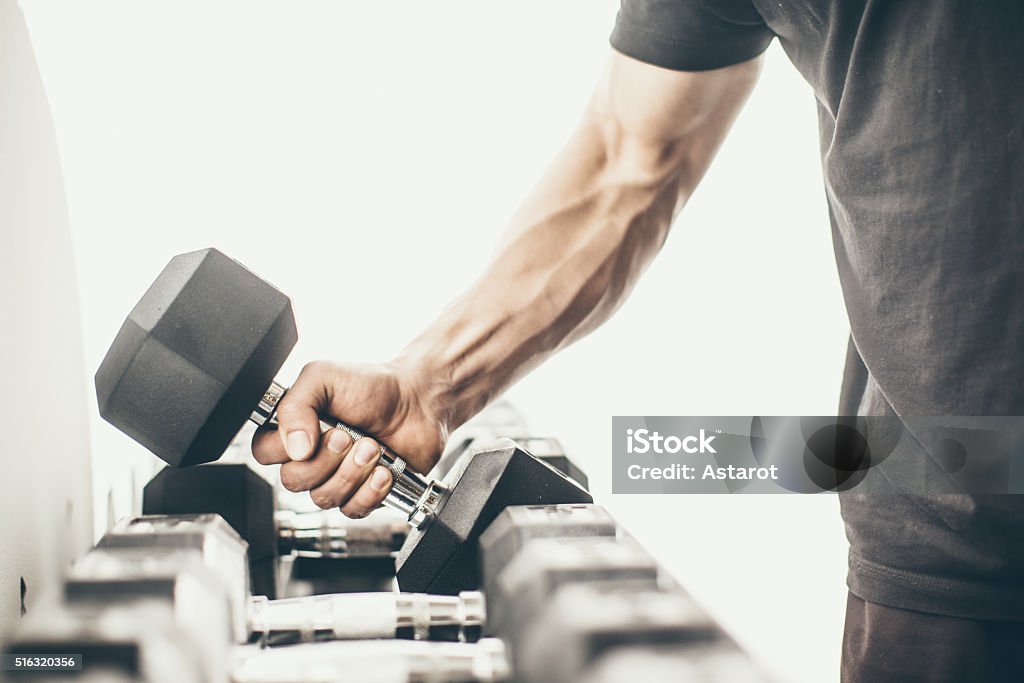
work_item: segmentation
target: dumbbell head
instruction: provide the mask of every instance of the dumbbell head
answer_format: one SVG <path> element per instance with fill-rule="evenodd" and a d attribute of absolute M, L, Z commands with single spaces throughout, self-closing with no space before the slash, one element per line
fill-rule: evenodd
<path fill-rule="evenodd" d="M 232 676 L 234 683 L 322 683 L 326 681 L 372 681 L 377 683 L 426 681 L 452 683 L 497 683 L 507 680 L 509 669 L 503 642 L 496 639 L 485 639 L 475 643 L 441 643 L 418 641 L 373 640 L 307 644 L 261 650 L 241 648 L 236 658 Z"/>
<path fill-rule="evenodd" d="M 274 491 L 270 484 L 244 464 L 209 464 L 191 468 L 164 468 L 144 488 L 142 508 L 145 515 L 185 515 L 199 513 L 214 513 L 222 517 L 248 544 L 248 556 L 253 593 L 273 598 L 277 595 L 277 557 L 297 553 L 291 579 L 312 580 L 320 592 L 338 592 L 339 586 L 347 590 L 374 590 L 392 582 L 394 574 L 393 554 L 407 535 L 408 524 L 383 516 L 343 521 L 339 512 L 297 514 L 276 510 Z"/>
<path fill-rule="evenodd" d="M 482 583 L 486 595 L 493 594 L 498 575 L 530 539 L 546 538 L 615 537 L 619 530 L 614 520 L 604 507 L 591 504 L 557 504 L 551 505 L 512 506 L 505 509 L 480 537 L 480 548 Z"/>
<path fill-rule="evenodd" d="M 444 478 L 447 497 L 424 527 L 412 530 L 399 553 L 397 575 L 399 586 L 405 591 L 449 594 L 480 588 L 479 537 L 501 512 L 510 505 L 565 503 L 592 503 L 592 496 L 574 481 L 526 452 L 509 440 L 503 440 L 499 448 L 475 453 L 465 459 Z"/>
<path fill-rule="evenodd" d="M 212 571 L 229 597 L 233 633 L 237 641 L 244 642 L 247 635 L 246 614 L 250 593 L 249 567 L 246 542 L 217 514 L 199 514 L 195 515 L 145 516 L 122 520 L 104 535 L 97 544 L 98 549 L 122 549 L 151 554 L 162 553 L 175 553 L 180 555 L 198 553 L 207 571 Z M 90 566 L 86 558 L 76 568 L 79 574 Z M 94 565 L 104 557 L 100 555 L 91 559 Z M 89 555 L 97 555 L 95 551 Z"/>
<path fill-rule="evenodd" d="M 231 614 L 238 606 L 232 604 L 228 594 L 228 589 L 217 575 L 207 567 L 198 551 L 185 548 L 123 548 L 111 549 L 95 548 L 77 561 L 64 582 L 64 600 L 70 605 L 92 605 L 102 610 L 116 604 L 128 604 L 139 601 L 162 601 L 169 605 L 179 626 L 195 643 L 197 655 L 203 662 L 207 675 L 226 683 L 228 673 L 224 665 L 232 641 L 242 643 L 246 642 L 245 614 Z"/>
<path fill-rule="evenodd" d="M 207 513 L 219 514 L 248 544 L 248 557 L 252 592 L 274 598 L 277 594 L 277 559 L 279 555 L 278 534 L 275 522 L 275 500 L 273 487 L 246 465 L 233 463 L 208 465 L 186 469 L 164 468 L 144 487 L 142 509 L 144 515 L 173 515 Z"/>
<path fill-rule="evenodd" d="M 513 430 L 505 433 L 483 434 L 470 432 L 461 440 L 450 445 L 432 472 L 433 476 L 444 477 L 457 466 L 461 459 L 468 457 L 476 450 L 486 450 L 503 438 L 510 438 L 528 452 L 580 484 L 585 489 L 589 489 L 589 480 L 584 471 L 568 456 L 558 440 L 550 437 L 515 436 L 524 432 Z"/>
<path fill-rule="evenodd" d="M 619 683 L 626 680 L 641 680 L 645 683 L 765 683 L 766 679 L 762 676 L 748 656 L 733 643 L 713 641 L 709 643 L 701 642 L 677 645 L 635 645 L 616 648 L 599 657 L 593 664 L 589 665 L 583 675 L 575 679 L 576 683 Z"/>
<path fill-rule="evenodd" d="M 147 600 L 109 605 L 92 603 L 66 604 L 54 598 L 37 605 L 20 623 L 5 650 L 9 655 L 81 655 L 81 670 L 65 672 L 49 672 L 32 676 L 32 681 L 46 676 L 46 680 L 90 681 L 109 683 L 215 683 L 222 678 L 219 673 L 206 670 L 204 659 L 198 651 L 194 640 L 179 624 L 170 605 L 164 600 Z M 28 676 L 20 676 L 15 680 L 25 680 Z"/>
<path fill-rule="evenodd" d="M 589 481 L 587 476 L 580 466 L 568 456 L 560 441 L 552 437 L 512 436 L 513 440 L 520 444 L 524 449 L 566 475 L 578 483 L 584 488 L 589 490 Z"/>
<path fill-rule="evenodd" d="M 481 445 L 512 434 L 528 434 L 527 426 L 521 414 L 506 400 L 500 399 L 488 405 L 476 415 L 460 427 L 452 436 L 444 453 L 432 471 L 434 478 L 443 478 L 454 467 L 461 457 L 472 450 L 474 444 Z"/>
<path fill-rule="evenodd" d="M 289 298 L 224 254 L 212 248 L 175 256 L 127 317 L 97 371 L 95 381 L 100 415 L 174 467 L 193 465 L 218 459 L 253 411 L 296 342 L 297 331 Z"/>
<path fill-rule="evenodd" d="M 557 591 L 549 604 L 540 611 L 512 645 L 512 657 L 516 680 L 522 683 L 552 683 L 577 679 L 593 662 L 620 646 L 689 646 L 699 643 L 707 644 L 724 641 L 725 637 L 711 619 L 681 590 L 645 590 L 613 582 L 565 586 Z"/>
<path fill-rule="evenodd" d="M 488 631 L 515 641 L 559 589 L 566 586 L 590 583 L 612 583 L 650 590 L 657 590 L 663 582 L 660 570 L 654 559 L 632 539 L 598 538 L 536 539 L 528 542 L 496 579 L 494 589 L 488 596 Z"/>

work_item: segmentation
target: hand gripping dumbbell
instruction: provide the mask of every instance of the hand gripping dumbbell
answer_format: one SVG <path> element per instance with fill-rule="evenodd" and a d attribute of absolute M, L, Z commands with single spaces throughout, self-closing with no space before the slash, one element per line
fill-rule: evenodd
<path fill-rule="evenodd" d="M 217 459 L 248 418 L 259 424 L 275 424 L 275 410 L 287 389 L 273 379 L 298 338 L 289 298 L 236 262 L 212 248 L 174 257 L 125 320 L 96 374 L 97 399 L 102 416 L 173 466 L 193 465 Z M 402 512 L 413 528 L 398 557 L 398 581 L 403 590 L 451 593 L 478 587 L 476 540 L 501 509 L 512 504 L 592 502 L 590 495 L 578 484 L 507 440 L 499 447 L 465 460 L 441 481 L 430 481 L 406 468 L 405 461 L 382 446 L 380 462 L 391 469 L 394 484 L 384 503 Z M 323 422 L 323 428 L 338 426 L 357 439 L 362 435 L 350 426 L 333 420 Z"/>
<path fill-rule="evenodd" d="M 327 595 L 277 600 L 251 595 L 247 589 L 248 567 L 245 542 L 219 515 L 145 516 L 121 521 L 100 540 L 98 548 L 81 561 L 72 575 L 80 583 L 79 592 L 96 591 L 104 583 L 119 586 L 109 590 L 126 594 L 145 586 L 136 580 L 142 569 L 137 567 L 132 571 L 133 555 L 122 555 L 124 567 L 118 570 L 119 550 L 150 552 L 197 553 L 229 594 L 235 641 L 280 645 L 302 642 L 342 639 L 393 638 L 455 640 L 477 640 L 484 621 L 483 595 L 475 592 L 465 592 L 457 596 L 386 592 Z"/>
<path fill-rule="evenodd" d="M 400 519 L 375 517 L 359 520 L 347 520 L 338 512 L 297 513 L 278 509 L 274 487 L 244 463 L 219 463 L 181 469 L 168 467 L 158 472 L 143 489 L 142 512 L 146 515 L 168 515 L 214 513 L 222 517 L 248 544 L 248 555 L 253 592 L 271 598 L 278 597 L 278 557 L 295 557 L 300 559 L 293 565 L 293 579 L 295 569 L 304 566 L 302 559 L 315 558 L 316 563 L 343 564 L 343 576 L 359 590 L 389 589 L 394 577 L 394 555 L 407 537 L 409 526 Z"/>

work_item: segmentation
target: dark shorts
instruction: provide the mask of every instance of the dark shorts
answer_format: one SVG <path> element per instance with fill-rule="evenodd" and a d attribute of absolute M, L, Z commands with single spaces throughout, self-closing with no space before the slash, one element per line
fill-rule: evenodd
<path fill-rule="evenodd" d="M 975 620 L 943 616 L 889 607 L 865 601 L 851 593 L 848 598 L 842 656 L 842 683 L 957 683 L 1024 682 L 1024 622 Z"/>

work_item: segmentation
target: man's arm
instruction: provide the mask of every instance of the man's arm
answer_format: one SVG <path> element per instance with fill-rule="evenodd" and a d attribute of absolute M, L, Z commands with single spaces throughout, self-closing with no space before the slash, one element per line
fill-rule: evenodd
<path fill-rule="evenodd" d="M 373 433 L 422 472 L 437 462 L 448 434 L 547 357 L 599 326 L 620 306 L 664 242 L 674 218 L 694 190 L 755 83 L 760 69 L 760 58 L 718 70 L 682 73 L 651 66 L 613 52 L 604 74 L 570 140 L 512 220 L 499 251 L 482 276 L 393 362 L 383 366 L 339 366 L 320 362 L 308 365 L 279 407 L 280 438 L 258 433 L 253 454 L 263 463 L 283 462 L 282 481 L 292 490 L 308 490 L 321 507 L 341 506 L 344 513 L 360 517 L 381 503 L 391 482 L 386 468 L 376 466 L 376 443 L 366 438 L 354 445 L 336 429 L 320 438 L 317 413 L 328 413 Z"/>
<path fill-rule="evenodd" d="M 759 60 L 711 72 L 677 72 L 659 69 L 615 53 L 576 131 L 512 221 L 500 251 L 483 276 L 402 354 L 401 362 L 426 368 L 447 383 L 442 402 L 449 424 L 462 424 L 509 386 L 556 351 L 598 327 L 625 301 L 633 286 L 664 243 L 673 219 L 695 188 L 755 82 L 760 67 Z"/>

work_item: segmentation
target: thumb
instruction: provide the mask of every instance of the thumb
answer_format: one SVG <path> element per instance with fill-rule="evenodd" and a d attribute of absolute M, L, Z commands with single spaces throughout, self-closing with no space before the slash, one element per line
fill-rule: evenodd
<path fill-rule="evenodd" d="M 294 385 L 290 388 L 277 407 L 278 431 L 284 447 L 290 459 L 294 461 L 307 460 L 315 451 L 321 435 L 321 431 L 319 415 L 327 402 L 324 376 L 313 367 L 307 366 L 300 374 Z"/>

